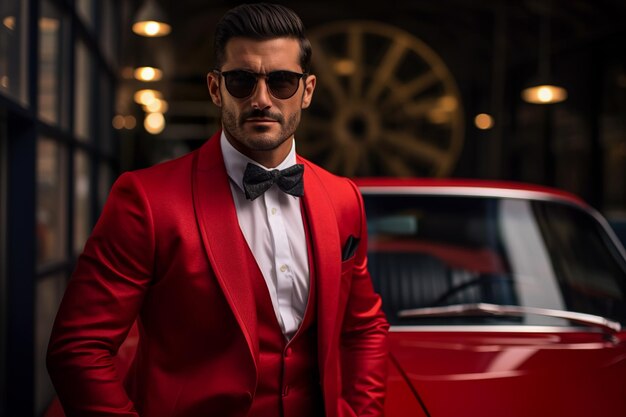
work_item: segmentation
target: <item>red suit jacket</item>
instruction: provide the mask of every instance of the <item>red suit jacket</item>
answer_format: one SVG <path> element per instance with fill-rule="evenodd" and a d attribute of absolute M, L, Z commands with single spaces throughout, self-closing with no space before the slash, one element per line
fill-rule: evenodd
<path fill-rule="evenodd" d="M 244 416 L 252 402 L 257 378 L 258 343 L 254 297 L 245 264 L 247 245 L 240 230 L 221 151 L 218 131 L 202 148 L 178 159 L 143 170 L 125 173 L 117 180 L 68 286 L 55 322 L 48 351 L 48 369 L 67 416 L 137 416 L 140 409 L 143 417 Z M 299 157 L 299 162 L 305 164 L 303 203 L 308 214 L 318 291 L 318 363 L 327 417 L 382 416 L 385 387 L 388 326 L 366 268 L 366 226 L 362 200 L 353 182 L 335 176 Z M 139 324 L 140 344 L 125 381 L 112 360 L 135 320 Z M 361 240 L 355 255 L 342 262 L 342 249 L 351 235 Z"/>

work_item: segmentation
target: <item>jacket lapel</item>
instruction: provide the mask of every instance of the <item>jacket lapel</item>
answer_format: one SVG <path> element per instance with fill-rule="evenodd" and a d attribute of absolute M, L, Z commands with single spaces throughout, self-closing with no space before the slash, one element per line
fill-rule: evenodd
<path fill-rule="evenodd" d="M 193 194 L 196 216 L 205 250 L 217 280 L 243 332 L 255 363 L 258 356 L 257 320 L 255 302 L 251 281 L 252 271 L 242 266 L 248 263 L 246 258 L 247 244 L 240 229 L 220 146 L 220 132 L 218 131 L 195 155 L 193 170 Z"/>
<path fill-rule="evenodd" d="M 309 223 L 316 271 L 318 314 L 318 345 L 320 349 L 320 370 L 324 369 L 325 361 L 328 357 L 328 351 L 331 347 L 337 321 L 337 311 L 339 299 L 341 270 L 341 248 L 336 216 L 327 191 L 322 181 L 308 162 L 299 157 L 298 162 L 305 164 L 304 179 L 305 190 L 303 200 Z"/>

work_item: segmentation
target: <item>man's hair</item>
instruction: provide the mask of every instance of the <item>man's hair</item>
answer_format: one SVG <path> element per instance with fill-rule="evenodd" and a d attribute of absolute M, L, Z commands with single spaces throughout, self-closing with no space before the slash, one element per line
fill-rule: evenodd
<path fill-rule="evenodd" d="M 225 50 L 227 42 L 232 38 L 239 37 L 261 40 L 265 40 L 285 37 L 297 39 L 300 45 L 300 65 L 304 73 L 309 73 L 312 52 L 310 42 L 306 37 L 303 23 L 297 14 L 292 10 L 282 5 L 265 3 L 243 4 L 228 11 L 217 24 L 214 41 L 215 64 L 217 69 L 221 69 L 225 59 Z"/>

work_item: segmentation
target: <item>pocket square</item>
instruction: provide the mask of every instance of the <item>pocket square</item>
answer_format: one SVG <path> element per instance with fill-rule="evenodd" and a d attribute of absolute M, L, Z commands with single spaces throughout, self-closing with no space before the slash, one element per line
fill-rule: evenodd
<path fill-rule="evenodd" d="M 357 238 L 351 235 L 350 235 L 347 240 L 342 250 L 342 261 L 344 261 L 352 257 L 355 253 L 358 247 L 361 238 Z"/>

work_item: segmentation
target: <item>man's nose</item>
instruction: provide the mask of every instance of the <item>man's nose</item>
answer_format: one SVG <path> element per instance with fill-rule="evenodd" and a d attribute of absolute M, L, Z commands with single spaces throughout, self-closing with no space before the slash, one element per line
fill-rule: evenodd
<path fill-rule="evenodd" d="M 262 109 L 268 108 L 272 106 L 272 102 L 268 87 L 265 78 L 259 76 L 256 87 L 251 97 L 251 104 L 253 108 L 257 108 Z"/>

